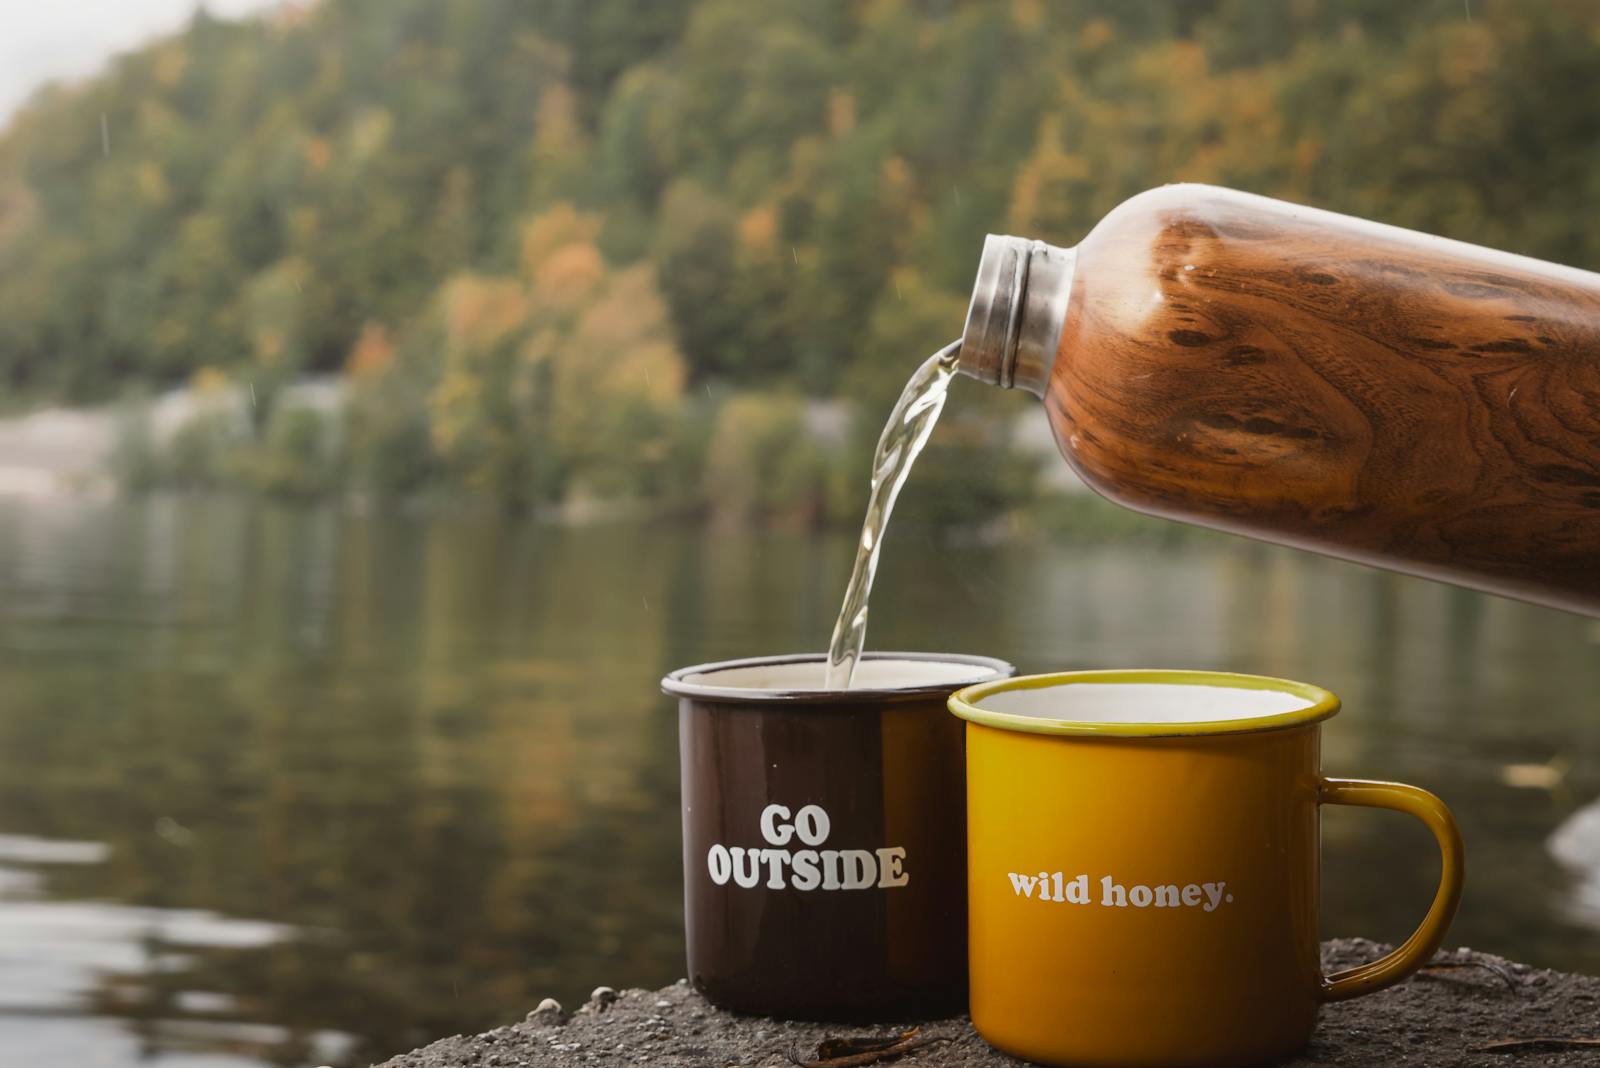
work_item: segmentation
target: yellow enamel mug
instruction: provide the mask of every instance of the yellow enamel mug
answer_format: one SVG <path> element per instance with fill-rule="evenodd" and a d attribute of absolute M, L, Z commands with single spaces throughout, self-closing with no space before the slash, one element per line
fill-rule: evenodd
<path fill-rule="evenodd" d="M 1320 722 L 1338 712 L 1339 699 L 1316 686 L 1259 676 L 1186 671 L 1090 671 L 1015 678 L 969 687 L 949 698 L 949 709 L 967 721 L 968 862 L 970 1005 L 975 1028 L 1004 1052 L 1048 1064 L 1082 1066 L 1242 1065 L 1287 1055 L 1308 1042 L 1320 1004 L 1370 993 L 1403 980 L 1432 957 L 1456 911 L 1463 880 L 1463 851 L 1455 820 L 1438 797 L 1412 786 L 1324 777 L 1319 768 Z M 1319 961 L 1319 807 L 1325 803 L 1389 808 L 1412 814 L 1434 832 L 1443 858 L 1440 886 L 1422 925 L 1398 950 L 1372 963 L 1325 977 Z"/>

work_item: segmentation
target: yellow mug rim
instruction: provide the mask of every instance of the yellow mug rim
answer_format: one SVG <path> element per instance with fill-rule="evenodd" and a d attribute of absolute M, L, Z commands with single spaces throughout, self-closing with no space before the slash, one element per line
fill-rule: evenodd
<path fill-rule="evenodd" d="M 1109 669 L 1060 672 L 1013 677 L 969 686 L 951 695 L 946 704 L 950 712 L 969 722 L 998 729 L 1035 734 L 1084 737 L 1178 737 L 1262 732 L 1313 724 L 1335 715 L 1342 706 L 1339 697 L 1321 687 L 1276 677 L 1226 672 L 1173 669 Z M 1071 685 L 1075 683 L 1131 683 L 1210 686 L 1274 691 L 1292 694 L 1312 702 L 1306 707 L 1268 716 L 1188 722 L 1105 722 L 1053 719 L 979 708 L 980 701 L 997 693 Z"/>

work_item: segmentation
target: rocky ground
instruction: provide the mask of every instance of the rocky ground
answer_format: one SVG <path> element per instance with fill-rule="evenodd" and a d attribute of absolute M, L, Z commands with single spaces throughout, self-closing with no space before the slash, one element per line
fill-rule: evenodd
<path fill-rule="evenodd" d="M 455 1036 L 391 1060 L 378 1068 L 575 1068 L 579 1066 L 648 1064 L 659 1068 L 777 1066 L 820 1061 L 835 1068 L 877 1063 L 926 1068 L 949 1066 L 1015 1066 L 1022 1063 L 986 1047 L 965 1017 L 923 1024 L 913 1041 L 938 1040 L 888 1059 L 855 1052 L 852 1059 L 820 1060 L 838 1051 L 818 1048 L 829 1039 L 895 1035 L 901 1027 L 859 1028 L 735 1016 L 715 1009 L 682 982 L 661 991 L 601 991 L 570 1014 L 549 1001 L 516 1024 L 476 1036 Z M 1288 1064 L 1298 1066 L 1351 1065 L 1457 1066 L 1600 1065 L 1600 979 L 1536 969 L 1465 949 L 1439 955 L 1435 965 L 1405 984 L 1382 993 L 1325 1007 L 1313 1042 Z M 1374 959 L 1389 948 L 1360 939 L 1325 943 L 1324 962 L 1329 971 Z"/>

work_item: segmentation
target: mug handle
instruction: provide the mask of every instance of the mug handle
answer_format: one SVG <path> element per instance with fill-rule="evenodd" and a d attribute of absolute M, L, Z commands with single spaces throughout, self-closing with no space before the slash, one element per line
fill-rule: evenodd
<path fill-rule="evenodd" d="M 1400 947 L 1379 959 L 1326 976 L 1322 981 L 1320 995 L 1324 1002 L 1340 1001 L 1380 991 L 1405 979 L 1430 960 L 1439 947 L 1456 912 L 1462 890 L 1464 875 L 1463 845 L 1459 829 L 1451 812 L 1437 796 L 1417 787 L 1396 783 L 1323 777 L 1319 783 L 1319 803 L 1389 809 L 1407 813 L 1421 820 L 1435 836 L 1441 853 L 1441 879 L 1432 904 L 1420 926 Z"/>

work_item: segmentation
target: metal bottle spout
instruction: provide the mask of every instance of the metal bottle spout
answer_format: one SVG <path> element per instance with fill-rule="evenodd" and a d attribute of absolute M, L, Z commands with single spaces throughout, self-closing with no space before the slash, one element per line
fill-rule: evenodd
<path fill-rule="evenodd" d="M 1004 388 L 1022 388 L 1044 397 L 1065 319 L 1076 260 L 1075 251 L 1015 236 L 988 235 L 985 241 L 962 338 L 957 370 L 975 379 Z"/>

